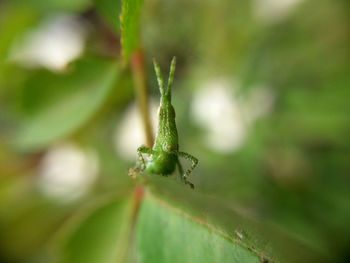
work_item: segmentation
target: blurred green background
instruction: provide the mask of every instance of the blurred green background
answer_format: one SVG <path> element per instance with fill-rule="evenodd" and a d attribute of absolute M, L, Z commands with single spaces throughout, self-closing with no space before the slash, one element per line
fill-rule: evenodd
<path fill-rule="evenodd" d="M 316 255 L 315 261 L 350 262 L 350 2 L 346 0 L 241 0 L 170 1 L 148 0 L 143 2 L 141 22 L 141 41 L 146 61 L 146 73 L 151 100 L 150 112 L 155 126 L 159 94 L 151 62 L 155 57 L 165 72 L 173 55 L 177 57 L 173 101 L 176 111 L 181 150 L 191 153 L 199 159 L 199 164 L 191 179 L 196 187 L 194 193 L 185 188 L 175 176 L 170 178 L 150 177 L 150 183 L 160 195 L 174 200 L 197 211 L 205 211 L 227 231 L 234 231 L 237 225 L 232 218 L 237 211 L 252 220 L 259 230 L 259 244 L 275 239 L 275 231 Z M 119 22 L 121 3 L 117 0 L 80 0 L 76 1 L 0 0 L 0 262 L 52 262 L 49 246 L 62 236 L 62 226 L 81 208 L 107 196 L 127 196 L 134 190 L 134 183 L 127 175 L 128 168 L 135 164 L 137 147 L 145 141 L 134 92 L 132 71 L 122 63 Z M 286 241 L 279 244 L 285 255 L 296 250 Z M 245 235 L 254 239 L 255 229 Z M 239 222 L 244 230 L 246 223 Z"/>

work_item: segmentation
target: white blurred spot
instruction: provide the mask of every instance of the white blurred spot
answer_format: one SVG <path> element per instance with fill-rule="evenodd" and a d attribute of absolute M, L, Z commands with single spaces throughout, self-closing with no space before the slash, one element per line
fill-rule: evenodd
<path fill-rule="evenodd" d="M 239 89 L 239 84 L 223 80 L 214 80 L 208 82 L 200 89 L 196 92 L 191 109 L 194 121 L 198 123 L 206 132 L 206 136 L 205 141 L 210 148 L 222 153 L 228 153 L 239 149 L 245 141 L 249 127 L 256 119 L 270 112 L 273 105 L 273 96 L 272 92 L 265 88 L 259 87 L 253 88 L 247 97 L 241 97 L 236 94 Z"/>
<path fill-rule="evenodd" d="M 85 151 L 72 144 L 61 144 L 51 148 L 45 155 L 40 166 L 39 177 L 39 188 L 46 196 L 63 201 L 68 201 L 76 199 L 86 194 L 97 178 L 98 170 L 98 163 L 97 156 L 92 152 Z"/>
<path fill-rule="evenodd" d="M 285 17 L 296 8 L 298 4 L 302 2 L 304 0 L 256 0 L 252 3 L 254 4 L 253 9 L 254 12 L 257 18 L 263 22 L 274 22 L 284 18 Z"/>
<path fill-rule="evenodd" d="M 136 104 L 133 104 L 128 107 L 121 121 L 118 126 L 114 136 L 114 144 L 118 153 L 120 154 L 120 156 L 128 160 L 135 160 L 136 153 L 138 147 L 145 144 L 146 140 L 139 110 Z M 157 117 L 158 103 L 151 99 L 150 108 L 151 120 L 153 128 L 155 129 L 157 124 L 158 119 Z"/>
<path fill-rule="evenodd" d="M 76 58 L 82 53 L 87 33 L 87 26 L 80 20 L 76 17 L 68 15 L 57 15 L 44 22 L 35 30 L 27 33 L 24 38 L 16 43 L 13 48 L 10 55 L 10 59 L 19 63 L 27 67 L 45 67 L 51 70 L 63 70 L 67 65 L 70 62 Z"/>
<path fill-rule="evenodd" d="M 240 147 L 244 141 L 246 134 L 246 128 L 242 115 L 238 100 L 234 96 L 228 82 L 221 80 L 216 80 L 208 83 L 202 88 L 195 95 L 192 107 L 192 112 L 194 116 L 194 120 L 208 131 L 206 141 L 211 148 L 220 152 L 229 152 Z"/>

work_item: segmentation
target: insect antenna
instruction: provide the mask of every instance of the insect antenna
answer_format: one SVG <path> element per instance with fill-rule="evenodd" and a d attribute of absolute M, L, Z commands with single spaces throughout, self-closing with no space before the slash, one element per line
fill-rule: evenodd
<path fill-rule="evenodd" d="M 155 59 L 153 59 L 153 62 L 156 75 L 157 76 L 157 80 L 159 87 L 161 95 L 164 96 L 166 92 L 165 92 L 163 79 L 161 71 L 159 66 Z"/>
<path fill-rule="evenodd" d="M 167 86 L 167 91 L 166 95 L 171 99 L 171 90 L 173 82 L 175 70 L 176 64 L 176 57 L 174 56 L 171 62 L 170 70 L 169 75 Z"/>

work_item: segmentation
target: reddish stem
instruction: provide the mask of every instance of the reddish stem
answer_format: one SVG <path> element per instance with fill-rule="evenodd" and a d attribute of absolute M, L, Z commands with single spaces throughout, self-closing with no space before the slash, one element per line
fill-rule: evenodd
<path fill-rule="evenodd" d="M 148 91 L 146 81 L 145 66 L 144 53 L 142 49 L 138 49 L 132 54 L 131 61 L 131 65 L 133 76 L 137 99 L 139 107 L 145 133 L 146 141 L 146 146 L 152 147 L 153 143 L 153 132 L 150 118 L 149 105 Z"/>

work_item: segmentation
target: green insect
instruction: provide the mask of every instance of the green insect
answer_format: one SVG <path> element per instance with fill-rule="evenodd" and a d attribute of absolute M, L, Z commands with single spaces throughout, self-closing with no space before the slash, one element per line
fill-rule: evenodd
<path fill-rule="evenodd" d="M 166 89 L 164 88 L 163 79 L 159 66 L 155 60 L 153 61 L 161 96 L 159 109 L 158 110 L 159 123 L 154 145 L 151 149 L 143 145 L 137 149 L 138 156 L 141 164 L 140 169 L 141 172 L 145 170 L 150 173 L 164 176 L 168 176 L 173 173 L 177 165 L 182 180 L 192 188 L 195 186 L 187 179 L 198 163 L 198 159 L 187 153 L 179 151 L 178 134 L 175 119 L 175 110 L 171 103 L 171 91 L 174 75 L 176 63 L 176 58 L 174 57 L 171 63 L 168 81 Z M 185 173 L 179 160 L 179 156 L 191 162 L 190 168 Z M 150 157 L 146 164 L 142 154 L 148 154 Z"/>

